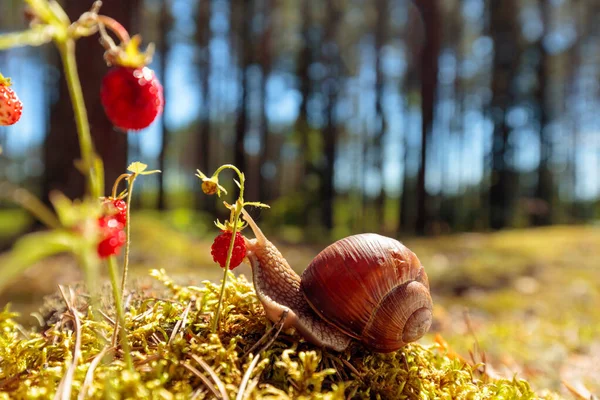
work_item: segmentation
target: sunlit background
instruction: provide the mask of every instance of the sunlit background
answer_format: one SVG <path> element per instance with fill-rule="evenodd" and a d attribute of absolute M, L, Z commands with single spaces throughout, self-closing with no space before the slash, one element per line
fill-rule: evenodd
<path fill-rule="evenodd" d="M 222 163 L 233 162 L 245 171 L 249 180 L 248 198 L 270 203 L 275 209 L 264 214 L 264 222 L 284 233 L 286 226 L 305 226 L 303 240 L 333 231 L 334 236 L 367 229 L 399 234 L 428 233 L 591 221 L 598 216 L 600 193 L 599 43 L 597 23 L 600 7 L 597 2 L 547 1 L 424 1 L 416 3 L 396 0 L 360 1 L 208 1 L 108 0 L 102 10 L 158 45 L 152 66 L 165 84 L 166 104 L 164 116 L 143 132 L 127 134 L 116 133 L 120 140 L 99 145 L 101 154 L 111 153 L 115 171 L 123 170 L 125 156 L 165 170 L 159 179 L 144 179 L 143 207 L 214 209 L 214 202 L 203 197 L 193 171 L 199 167 L 208 173 Z M 67 95 L 60 88 L 60 63 L 52 47 L 14 49 L 0 54 L 0 69 L 11 78 L 25 105 L 21 124 L 0 130 L 0 141 L 5 150 L 0 177 L 36 190 L 74 185 L 65 175 L 69 154 L 48 158 L 47 152 L 57 152 L 75 137 Z M 92 116 L 92 127 L 97 141 L 111 141 L 115 133 L 103 118 L 96 95 L 105 67 L 92 64 L 88 56 L 80 69 Z M 3 31 L 20 29 L 26 24 L 21 1 L 5 0 L 0 7 L 0 25 Z M 91 6 L 91 1 L 65 1 L 73 17 Z M 84 52 L 100 60 L 102 49 L 93 37 L 86 42 Z M 58 139 L 44 142 L 49 133 Z"/>

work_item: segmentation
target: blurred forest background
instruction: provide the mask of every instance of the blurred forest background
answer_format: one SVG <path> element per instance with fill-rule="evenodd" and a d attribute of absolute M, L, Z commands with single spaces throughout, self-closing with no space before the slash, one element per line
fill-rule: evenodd
<path fill-rule="evenodd" d="M 270 203 L 273 209 L 262 213 L 263 224 L 291 239 L 308 240 L 369 230 L 394 235 L 428 234 L 595 221 L 600 213 L 600 2 L 576 0 L 413 0 L 105 0 L 102 11 L 158 47 L 152 66 L 165 86 L 166 105 L 164 116 L 143 132 L 126 134 L 115 131 L 105 117 L 99 99 L 100 80 L 107 71 L 96 36 L 78 41 L 78 58 L 96 146 L 106 162 L 108 188 L 131 160 L 140 160 L 165 172 L 141 181 L 137 207 L 152 209 L 194 209 L 212 213 L 226 211 L 215 198 L 203 195 L 194 172 L 197 167 L 208 174 L 224 163 L 235 163 L 248 177 L 247 200 Z M 73 116 L 56 51 L 50 44 L 41 48 L 22 48 L 0 53 L 0 70 L 10 78 L 25 104 L 22 122 L 10 128 L 0 127 L 0 143 L 5 151 L 0 161 L 0 178 L 26 187 L 43 197 L 51 189 L 59 189 L 73 197 L 81 193 L 83 181 L 72 165 L 78 154 Z M 0 7 L 0 32 L 23 29 L 26 24 L 22 0 L 2 0 Z M 92 0 L 63 0 L 72 20 L 91 7 Z"/>

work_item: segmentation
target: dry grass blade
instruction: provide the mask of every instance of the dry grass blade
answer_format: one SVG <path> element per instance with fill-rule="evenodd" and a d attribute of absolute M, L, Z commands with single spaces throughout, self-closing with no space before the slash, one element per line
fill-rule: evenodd
<path fill-rule="evenodd" d="M 54 397 L 55 400 L 70 400 L 74 373 L 77 366 L 78 360 L 81 356 L 81 324 L 77 310 L 71 304 L 75 294 L 70 289 L 70 302 L 62 288 L 59 284 L 59 289 L 69 311 L 72 315 L 75 322 L 75 333 L 76 339 L 72 362 L 66 372 L 58 387 L 57 391 Z"/>
<path fill-rule="evenodd" d="M 362 379 L 362 376 L 356 368 L 350 363 L 347 360 L 343 359 L 340 358 L 341 362 L 349 369 L 350 369 L 355 376 L 359 379 Z M 407 369 L 408 371 L 408 368 Z"/>
<path fill-rule="evenodd" d="M 196 355 L 192 353 L 191 357 L 209 374 L 217 386 L 221 395 L 224 400 L 229 400 L 229 398 L 224 385 L 215 372 L 206 362 Z"/>
<path fill-rule="evenodd" d="M 86 374 L 83 385 L 80 391 L 78 396 L 78 400 L 83 400 L 86 398 L 86 394 L 93 382 L 94 372 L 97 366 L 98 366 L 102 359 L 108 351 L 113 349 L 107 346 L 102 349 L 102 351 L 95 356 L 91 363 Z"/>
<path fill-rule="evenodd" d="M 589 391 L 578 388 L 564 380 L 561 380 L 563 384 L 574 397 L 579 400 L 595 400 L 598 398 L 589 392 Z M 585 390 L 585 393 L 581 393 L 584 391 Z"/>
<path fill-rule="evenodd" d="M 192 302 L 189 302 L 187 306 L 182 314 L 181 318 L 176 324 L 170 336 L 168 343 L 169 345 L 172 342 L 180 330 L 183 330 L 185 327 L 187 317 L 189 312 L 191 308 Z"/>
<path fill-rule="evenodd" d="M 277 330 L 275 334 L 271 339 L 257 354 L 246 371 L 244 375 L 236 396 L 236 400 L 241 400 L 245 398 L 246 387 L 250 378 L 252 372 L 256 366 L 260 358 L 261 353 L 269 348 L 278 336 L 282 329 L 287 316 L 289 310 L 284 310 L 280 319 L 275 326 L 278 326 Z"/>
<path fill-rule="evenodd" d="M 275 324 L 269 328 L 261 338 L 247 351 L 243 354 L 241 358 L 245 358 L 251 353 L 252 353 L 262 344 L 275 328 L 276 328 L 277 324 Z"/>
<path fill-rule="evenodd" d="M 181 363 L 182 366 L 187 369 L 191 372 L 196 376 L 202 380 L 202 382 L 206 385 L 216 398 L 221 398 L 220 394 L 208 378 L 195 368 L 187 363 L 183 362 L 185 363 Z M 193 397 L 196 397 L 200 394 L 196 393 Z"/>
<path fill-rule="evenodd" d="M 101 310 L 98 310 L 98 311 L 106 321 L 110 323 L 110 324 L 114 326 L 115 324 L 115 320 L 114 320 L 107 315 L 106 313 Z"/>

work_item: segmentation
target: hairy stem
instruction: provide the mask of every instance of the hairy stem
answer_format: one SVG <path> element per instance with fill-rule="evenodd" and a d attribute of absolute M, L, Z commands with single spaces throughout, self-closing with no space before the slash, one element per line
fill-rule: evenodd
<path fill-rule="evenodd" d="M 83 167 L 87 182 L 87 188 L 90 195 L 94 198 L 99 198 L 103 190 L 100 186 L 103 171 L 99 170 L 101 164 L 94 161 L 96 157 L 91 136 L 87 113 L 76 63 L 75 54 L 75 40 L 68 38 L 64 41 L 57 41 L 57 46 L 59 50 L 63 64 L 70 96 L 74 111 L 80 148 L 81 157 L 83 162 Z"/>
<path fill-rule="evenodd" d="M 116 257 L 111 255 L 107 260 L 111 284 L 114 298 L 117 317 L 117 321 L 115 323 L 115 332 L 118 331 L 121 339 L 121 346 L 124 354 L 124 358 L 128 369 L 134 373 L 134 370 L 130 352 L 130 348 L 125 325 L 125 318 L 122 297 L 119 291 L 118 282 L 118 275 Z"/>
<path fill-rule="evenodd" d="M 124 262 L 124 267 L 122 277 L 121 286 L 122 296 L 126 295 L 125 294 L 125 287 L 127 278 L 129 262 L 130 248 L 130 234 L 131 220 L 130 216 L 131 202 L 134 184 L 137 174 L 132 174 L 130 182 L 127 195 L 126 225 L 126 234 L 127 238 L 125 251 Z"/>
<path fill-rule="evenodd" d="M 48 25 L 44 25 L 39 27 L 35 27 L 25 31 L 12 33 L 8 33 L 0 35 L 0 50 L 5 50 L 13 48 L 28 46 L 39 46 L 51 41 L 52 39 L 55 28 Z"/>
<path fill-rule="evenodd" d="M 126 246 L 124 260 L 124 265 L 122 277 L 121 282 L 121 292 L 120 296 L 122 300 L 125 296 L 125 291 L 126 283 L 128 272 L 130 249 L 130 207 L 132 196 L 134 181 L 138 174 L 130 175 L 130 179 L 127 197 L 126 222 Z M 113 344 L 116 340 L 117 331 L 115 331 L 113 334 L 112 340 Z M 117 328 L 120 322 L 118 320 L 116 323 Z"/>

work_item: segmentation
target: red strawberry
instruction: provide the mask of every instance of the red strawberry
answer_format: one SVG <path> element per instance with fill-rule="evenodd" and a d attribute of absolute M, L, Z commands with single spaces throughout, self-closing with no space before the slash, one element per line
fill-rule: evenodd
<path fill-rule="evenodd" d="M 231 240 L 232 232 L 228 231 L 222 231 L 222 233 L 216 237 L 211 247 L 211 253 L 214 261 L 218 263 L 223 268 L 225 269 L 228 250 Z M 229 268 L 231 270 L 240 265 L 246 255 L 246 250 L 245 241 L 242 235 L 238 232 L 235 233 L 234 246 Z"/>
<path fill-rule="evenodd" d="M 111 217 L 100 217 L 98 221 L 101 233 L 101 238 L 97 248 L 99 258 L 106 258 L 112 255 L 118 254 L 121 248 L 126 242 L 126 235 L 123 229 L 123 225 L 115 218 Z"/>
<path fill-rule="evenodd" d="M 125 226 L 127 222 L 127 204 L 124 200 L 120 199 L 115 199 L 111 197 L 105 199 L 103 204 L 106 211 L 108 213 L 116 219 L 120 223 Z"/>
<path fill-rule="evenodd" d="M 110 69 L 103 79 L 101 90 L 101 101 L 107 116 L 114 126 L 123 130 L 140 130 L 149 126 L 162 111 L 164 103 L 162 86 L 152 70 L 146 67 L 138 68 L 120 67 Z"/>
<path fill-rule="evenodd" d="M 0 75 L 0 126 L 6 126 L 15 124 L 20 119 L 22 112 L 22 103 L 19 99 L 14 91 L 10 87 L 9 81 Z"/>

